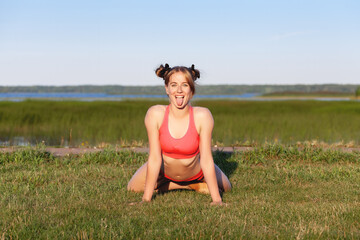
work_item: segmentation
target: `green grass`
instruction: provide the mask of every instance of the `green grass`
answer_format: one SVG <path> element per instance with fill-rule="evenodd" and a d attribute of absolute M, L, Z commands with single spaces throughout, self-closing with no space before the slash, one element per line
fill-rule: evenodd
<path fill-rule="evenodd" d="M 213 137 L 214 144 L 218 142 L 224 145 L 250 145 L 262 144 L 266 142 L 277 142 L 285 144 L 293 144 L 299 141 L 315 140 L 326 143 L 351 142 L 356 145 L 360 145 L 360 102 L 353 101 L 341 102 L 301 101 L 237 101 L 215 100 L 211 101 L 197 100 L 192 105 L 208 107 L 214 116 L 215 122 Z M 33 143 L 39 143 L 43 141 L 48 145 L 67 146 L 77 146 L 81 145 L 100 146 L 108 144 L 131 145 L 146 145 L 147 141 L 146 131 L 144 125 L 144 117 L 148 108 L 155 104 L 166 104 L 166 101 L 134 100 L 119 102 L 75 102 L 36 101 L 14 102 L 0 102 L 0 141 L 9 140 L 13 142 L 16 137 L 22 137 Z"/>
<path fill-rule="evenodd" d="M 237 152 L 233 154 L 218 151 L 213 153 L 215 161 L 229 177 L 233 185 L 233 190 L 223 195 L 224 201 L 228 203 L 228 207 L 210 207 L 210 196 L 188 191 L 177 191 L 155 196 L 152 202 L 148 204 L 129 206 L 129 202 L 140 201 L 142 194 L 125 191 L 127 182 L 139 166 L 147 160 L 147 154 L 130 152 L 116 152 L 110 148 L 102 152 L 83 155 L 74 155 L 58 158 L 46 152 L 44 148 L 20 150 L 16 152 L 0 155 L 0 239 L 222 239 L 360 239 L 360 187 L 359 152 L 347 153 L 306 146 L 300 150 L 294 146 L 264 145 L 248 152 Z"/>
<path fill-rule="evenodd" d="M 323 97 L 327 98 L 348 97 L 354 97 L 354 94 L 349 92 L 342 92 L 322 91 L 304 92 L 298 91 L 285 91 L 281 92 L 275 92 L 263 94 L 262 97 L 310 97 L 323 98 Z"/>

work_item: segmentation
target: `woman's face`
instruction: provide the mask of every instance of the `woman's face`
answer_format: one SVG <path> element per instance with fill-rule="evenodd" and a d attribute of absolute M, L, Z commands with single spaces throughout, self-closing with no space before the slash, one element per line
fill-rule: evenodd
<path fill-rule="evenodd" d="M 166 92 L 168 95 L 171 103 L 175 105 L 176 107 L 181 109 L 185 107 L 189 102 L 192 97 L 192 92 L 189 84 L 185 76 L 182 72 L 176 72 L 170 76 L 169 82 L 167 86 L 165 86 Z"/>

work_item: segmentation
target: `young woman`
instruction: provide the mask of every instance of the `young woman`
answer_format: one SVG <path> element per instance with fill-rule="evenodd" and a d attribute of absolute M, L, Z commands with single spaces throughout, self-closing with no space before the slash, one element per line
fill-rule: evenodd
<path fill-rule="evenodd" d="M 142 199 L 143 202 L 151 201 L 154 190 L 157 190 L 161 192 L 178 189 L 189 189 L 204 193 L 210 193 L 213 205 L 222 205 L 222 200 L 220 195 L 220 191 L 228 191 L 232 188 L 228 179 L 225 175 L 214 163 L 211 150 L 211 143 L 214 121 L 210 111 L 206 108 L 200 107 L 192 107 L 190 101 L 195 93 L 195 80 L 200 77 L 200 72 L 194 68 L 194 64 L 189 68 L 181 66 L 171 67 L 167 64 L 156 69 L 156 75 L 164 79 L 166 92 L 169 98 L 170 103 L 168 106 L 160 105 L 156 105 L 149 108 L 145 118 L 145 123 L 149 141 L 149 157 L 147 163 L 138 169 L 128 184 L 128 190 L 140 192 L 144 192 Z"/>

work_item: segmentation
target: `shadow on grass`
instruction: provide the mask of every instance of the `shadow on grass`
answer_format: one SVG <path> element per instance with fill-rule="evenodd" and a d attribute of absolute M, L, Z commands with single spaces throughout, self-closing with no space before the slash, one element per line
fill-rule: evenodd
<path fill-rule="evenodd" d="M 229 160 L 233 154 L 233 152 L 228 152 L 217 150 L 213 152 L 214 163 L 223 171 L 228 178 L 232 177 L 231 176 L 237 168 L 238 167 L 238 163 L 233 161 L 229 161 Z"/>

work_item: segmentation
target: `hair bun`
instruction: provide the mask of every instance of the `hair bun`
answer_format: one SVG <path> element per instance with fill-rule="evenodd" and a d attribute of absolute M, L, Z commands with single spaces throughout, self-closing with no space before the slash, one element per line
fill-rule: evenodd
<path fill-rule="evenodd" d="M 165 79 L 166 76 L 171 70 L 170 66 L 166 63 L 164 67 L 162 64 L 155 70 L 156 75 L 161 78 Z"/>
<path fill-rule="evenodd" d="M 190 70 L 193 76 L 194 80 L 194 81 L 198 78 L 200 78 L 200 71 L 196 69 L 195 70 L 195 66 L 196 65 L 192 64 Z"/>

